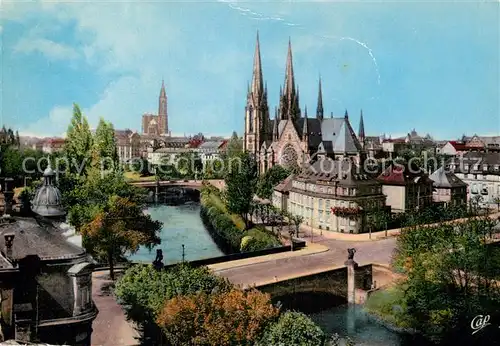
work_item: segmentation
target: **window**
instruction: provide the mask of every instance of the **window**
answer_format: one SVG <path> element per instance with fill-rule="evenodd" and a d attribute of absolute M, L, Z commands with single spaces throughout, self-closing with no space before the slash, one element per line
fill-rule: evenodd
<path fill-rule="evenodd" d="M 249 109 L 249 132 L 253 132 L 254 129 L 253 128 L 254 119 L 253 118 L 253 109 L 251 106 Z"/>

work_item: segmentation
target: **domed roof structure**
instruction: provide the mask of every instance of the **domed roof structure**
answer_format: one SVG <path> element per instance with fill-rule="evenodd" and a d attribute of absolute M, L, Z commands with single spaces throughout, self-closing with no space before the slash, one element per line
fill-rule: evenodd
<path fill-rule="evenodd" d="M 33 212 L 39 215 L 47 217 L 55 217 L 64 216 L 66 213 L 62 205 L 62 196 L 60 191 L 53 183 L 53 179 L 55 174 L 50 165 L 47 168 L 44 172 L 44 185 L 37 189 L 35 196 L 31 203 Z"/>

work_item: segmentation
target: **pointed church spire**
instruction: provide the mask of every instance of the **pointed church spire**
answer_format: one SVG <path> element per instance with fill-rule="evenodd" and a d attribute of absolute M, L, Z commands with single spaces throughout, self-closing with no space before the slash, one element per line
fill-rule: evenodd
<path fill-rule="evenodd" d="M 316 117 L 321 120 L 323 120 L 324 114 L 323 104 L 322 95 L 322 90 L 321 75 L 319 78 L 318 101 L 317 102 L 317 104 Z"/>
<path fill-rule="evenodd" d="M 296 119 L 300 117 L 300 110 L 298 102 L 298 96 L 295 88 L 295 84 L 293 68 L 292 50 L 291 45 L 291 40 L 289 39 L 288 47 L 288 51 L 286 63 L 285 79 L 284 84 L 283 95 L 279 98 L 283 101 L 280 107 L 280 115 L 282 119 Z"/>
<path fill-rule="evenodd" d="M 162 79 L 162 84 L 160 94 L 160 98 L 165 97 L 166 99 L 166 94 L 164 82 L 164 79 Z"/>
<path fill-rule="evenodd" d="M 360 141 L 364 141 L 365 137 L 364 123 L 363 116 L 363 112 L 361 109 L 360 117 L 359 128 L 358 137 Z"/>
<path fill-rule="evenodd" d="M 284 95 L 287 96 L 291 96 L 295 91 L 295 85 L 293 67 L 292 51 L 291 44 L 291 40 L 289 37 L 288 50 L 286 64 L 285 78 L 284 89 Z"/>
<path fill-rule="evenodd" d="M 263 76 L 261 63 L 260 46 L 259 37 L 259 33 L 257 32 L 256 44 L 254 57 L 253 70 L 252 82 L 251 89 L 252 93 L 257 96 L 261 96 L 264 91 Z"/>
<path fill-rule="evenodd" d="M 348 112 L 346 108 L 344 118 L 347 119 L 348 119 Z"/>
<path fill-rule="evenodd" d="M 304 117 L 307 118 L 308 114 L 307 116 L 307 106 L 305 106 L 305 113 Z"/>

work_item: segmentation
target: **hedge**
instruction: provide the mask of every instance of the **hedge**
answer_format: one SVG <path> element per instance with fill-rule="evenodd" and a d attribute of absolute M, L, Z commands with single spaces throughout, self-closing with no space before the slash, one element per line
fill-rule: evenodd
<path fill-rule="evenodd" d="M 213 187 L 209 187 L 205 185 L 201 192 L 201 209 L 200 213 L 202 220 L 207 228 L 211 233 L 214 240 L 225 253 L 231 253 L 255 251 L 281 246 L 280 241 L 273 235 L 265 229 L 254 228 L 248 231 L 241 230 L 235 223 L 234 217 L 225 210 L 219 196 L 219 191 Z M 247 239 L 242 243 L 243 238 Z"/>

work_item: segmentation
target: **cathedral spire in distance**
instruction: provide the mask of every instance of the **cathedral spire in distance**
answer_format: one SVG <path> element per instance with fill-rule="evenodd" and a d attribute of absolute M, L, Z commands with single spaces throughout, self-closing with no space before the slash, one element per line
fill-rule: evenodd
<path fill-rule="evenodd" d="M 291 39 L 289 38 L 288 46 L 288 50 L 286 64 L 285 78 L 284 87 L 284 96 L 288 97 L 291 99 L 293 93 L 294 95 L 295 91 L 295 84 L 293 68 L 293 60 L 292 56 Z"/>
<path fill-rule="evenodd" d="M 258 30 L 257 32 L 256 45 L 255 50 L 253 68 L 253 74 L 252 79 L 251 90 L 254 95 L 259 96 L 264 93 L 264 86 L 262 69 L 261 60 L 260 48 L 259 35 Z"/>
<path fill-rule="evenodd" d="M 323 120 L 324 114 L 323 104 L 322 95 L 322 88 L 321 77 L 320 75 L 319 80 L 318 96 L 317 105 L 316 116 L 319 120 Z"/>
<path fill-rule="evenodd" d="M 360 116 L 359 128 L 358 137 L 360 141 L 364 141 L 365 137 L 364 121 L 363 118 L 363 112 L 361 109 Z"/>

